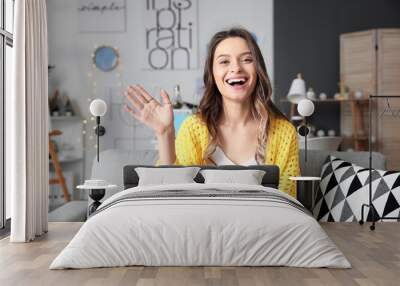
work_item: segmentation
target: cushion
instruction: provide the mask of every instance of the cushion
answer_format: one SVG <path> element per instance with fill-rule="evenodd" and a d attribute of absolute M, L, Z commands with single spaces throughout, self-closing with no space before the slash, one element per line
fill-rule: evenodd
<path fill-rule="evenodd" d="M 316 195 L 316 202 L 313 212 L 318 221 L 333 221 L 337 222 L 342 221 L 349 222 L 361 220 L 361 205 L 369 203 L 369 169 L 356 165 L 333 156 L 329 156 L 324 164 L 322 168 L 320 186 Z M 395 217 L 399 215 L 400 207 L 400 171 L 387 171 L 372 169 L 372 201 L 380 217 L 385 216 Z M 372 213 L 369 207 L 365 209 L 364 219 L 366 217 L 368 221 L 372 221 Z"/>
<path fill-rule="evenodd" d="M 174 184 L 195 183 L 194 179 L 201 168 L 197 167 L 172 168 L 162 168 L 140 167 L 136 167 L 135 170 L 139 177 L 138 186 L 153 185 L 170 184 Z"/>
<path fill-rule="evenodd" d="M 231 183 L 244 184 L 257 185 L 261 185 L 262 180 L 266 172 L 262 170 L 227 170 L 209 169 L 207 170 L 201 170 L 200 173 L 204 178 L 204 183 Z"/>

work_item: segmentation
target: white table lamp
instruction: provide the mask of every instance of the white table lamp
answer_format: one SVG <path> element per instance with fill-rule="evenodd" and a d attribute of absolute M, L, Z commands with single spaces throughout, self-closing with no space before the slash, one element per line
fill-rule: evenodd
<path fill-rule="evenodd" d="M 298 104 L 301 100 L 306 98 L 306 85 L 304 79 L 303 79 L 301 74 L 299 73 L 295 79 L 293 80 L 287 96 L 288 99 L 291 103 Z"/>
<path fill-rule="evenodd" d="M 97 125 L 95 131 L 96 136 L 97 134 L 97 160 L 99 163 L 99 148 L 100 150 L 99 143 L 99 137 L 104 135 L 106 131 L 104 127 L 100 125 L 100 117 L 104 116 L 107 110 L 107 105 L 105 101 L 101 99 L 96 99 L 91 102 L 91 103 L 89 108 L 92 115 L 96 117 L 96 121 Z"/>

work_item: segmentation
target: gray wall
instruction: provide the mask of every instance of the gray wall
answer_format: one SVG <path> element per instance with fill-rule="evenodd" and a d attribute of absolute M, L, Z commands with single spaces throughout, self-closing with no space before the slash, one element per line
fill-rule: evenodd
<path fill-rule="evenodd" d="M 278 104 L 280 99 L 286 97 L 291 82 L 298 72 L 302 72 L 308 86 L 312 86 L 318 95 L 322 91 L 327 93 L 331 97 L 338 91 L 339 71 L 339 34 L 370 29 L 400 27 L 400 1 L 396 0 L 307 0 L 303 1 L 289 0 L 274 1 L 274 78 L 275 100 Z M 338 104 L 318 104 L 316 112 L 310 120 L 320 129 L 334 129 L 339 133 L 340 125 L 340 109 Z M 288 104 L 279 103 L 281 108 L 288 112 Z"/>
<path fill-rule="evenodd" d="M 49 90 L 51 95 L 57 87 L 62 95 L 68 95 L 83 119 L 89 117 L 89 98 L 103 98 L 108 104 L 108 111 L 102 122 L 107 131 L 106 135 L 101 138 L 100 146 L 101 150 L 116 149 L 143 151 L 156 148 L 153 131 L 133 119 L 121 110 L 121 105 L 124 100 L 122 93 L 128 84 L 140 83 L 157 98 L 160 88 L 165 88 L 172 96 L 174 84 L 179 84 L 181 88 L 181 95 L 185 101 L 198 103 L 200 97 L 196 90 L 197 82 L 202 80 L 203 69 L 207 45 L 213 34 L 222 29 L 237 25 L 243 26 L 256 34 L 261 49 L 265 58 L 270 75 L 273 79 L 273 0 L 250 0 L 245 3 L 240 0 L 198 0 L 198 37 L 199 65 L 197 69 L 187 70 L 146 70 L 141 68 L 141 58 L 145 57 L 143 51 L 145 44 L 143 35 L 147 27 L 144 22 L 144 6 L 148 3 L 144 0 L 137 1 L 127 0 L 126 21 L 126 31 L 118 33 L 102 32 L 93 33 L 81 32 L 81 26 L 77 9 L 82 1 L 78 0 L 47 0 L 48 17 L 49 63 L 56 67 L 52 72 L 49 82 Z M 91 56 L 96 46 L 100 45 L 110 45 L 118 48 L 120 52 L 121 64 L 116 70 L 105 73 L 93 68 Z M 85 129 L 86 133 L 83 137 L 85 162 L 85 174 L 90 174 L 93 159 L 96 153 L 94 148 L 95 140 L 92 128 L 94 121 L 88 120 Z M 75 133 L 65 138 L 74 140 L 80 135 Z M 164 0 L 157 0 L 158 5 L 162 7 L 168 2 Z M 88 4 L 97 2 L 87 0 Z"/>

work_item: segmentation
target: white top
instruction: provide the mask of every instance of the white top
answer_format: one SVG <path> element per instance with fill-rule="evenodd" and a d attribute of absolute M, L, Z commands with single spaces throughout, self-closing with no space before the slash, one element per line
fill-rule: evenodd
<path fill-rule="evenodd" d="M 257 160 L 256 162 L 255 158 L 249 160 L 243 163 L 237 164 L 231 161 L 225 154 L 221 148 L 217 146 L 214 152 L 211 156 L 211 158 L 215 163 L 217 166 L 222 165 L 242 165 L 246 166 L 253 165 L 258 165 Z"/>

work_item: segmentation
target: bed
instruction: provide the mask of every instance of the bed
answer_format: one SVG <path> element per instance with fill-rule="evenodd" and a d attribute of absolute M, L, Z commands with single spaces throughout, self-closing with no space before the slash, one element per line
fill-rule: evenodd
<path fill-rule="evenodd" d="M 135 169 L 142 166 L 124 166 L 124 190 L 107 199 L 87 221 L 75 236 L 50 265 L 50 269 L 109 267 L 136 265 L 153 266 L 276 266 L 350 268 L 350 263 L 327 235 L 310 213 L 296 200 L 278 190 L 279 170 L 276 166 L 199 166 L 203 169 L 253 169 L 266 170 L 260 185 L 229 183 L 205 183 L 200 173 L 195 177 L 195 183 L 175 184 L 163 184 L 147 186 L 138 186 L 139 177 Z"/>

